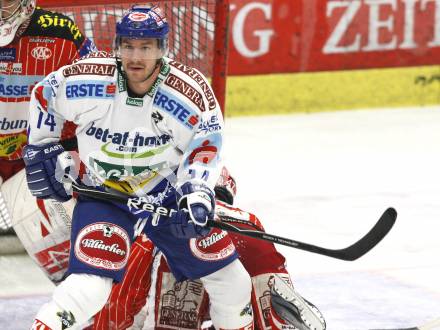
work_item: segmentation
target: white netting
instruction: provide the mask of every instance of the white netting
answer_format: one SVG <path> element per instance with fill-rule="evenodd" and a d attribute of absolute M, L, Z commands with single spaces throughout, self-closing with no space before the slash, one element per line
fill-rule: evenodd
<path fill-rule="evenodd" d="M 11 219 L 7 207 L 6 203 L 1 192 L 0 193 L 0 234 L 3 232 L 7 231 L 12 225 Z"/>
<path fill-rule="evenodd" d="M 215 30 L 215 0 L 201 0 L 199 1 L 165 1 L 159 3 L 164 12 L 169 24 L 171 28 L 170 39 L 170 57 L 198 69 L 211 78 L 212 73 L 214 36 Z M 100 50 L 111 50 L 113 41 L 116 22 L 131 5 L 129 4 L 112 4 L 108 5 L 99 5 L 89 6 L 50 8 L 56 11 L 64 13 L 71 17 L 73 17 L 80 30 L 84 32 L 86 36 L 92 39 Z"/>

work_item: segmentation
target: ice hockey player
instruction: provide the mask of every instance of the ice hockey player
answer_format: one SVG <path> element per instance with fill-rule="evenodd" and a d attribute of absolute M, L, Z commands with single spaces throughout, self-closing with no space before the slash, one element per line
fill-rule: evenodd
<path fill-rule="evenodd" d="M 48 74 L 95 49 L 93 43 L 85 37 L 71 19 L 62 14 L 37 8 L 35 0 L 0 0 L 0 189 L 0 204 L 7 204 L 9 212 L 4 211 L 0 217 L 0 230 L 10 230 L 12 226 L 29 254 L 54 282 L 59 280 L 63 274 L 58 271 L 67 265 L 70 234 L 64 222 L 64 214 L 54 211 L 60 208 L 60 203 L 52 200 L 36 202 L 35 197 L 31 196 L 25 182 L 22 155 L 22 150 L 27 140 L 26 132 L 28 121 L 29 102 L 32 88 Z M 77 144 L 72 126 L 66 125 L 61 133 L 62 143 L 66 149 L 70 149 Z"/>
<path fill-rule="evenodd" d="M 94 325 L 89 329 L 98 330 L 123 330 L 133 326 L 137 329 L 177 329 L 198 330 L 209 321 L 209 298 L 200 280 L 187 280 L 183 282 L 177 282 L 170 271 L 161 253 L 156 253 L 153 243 L 144 236 L 140 236 L 133 245 L 123 281 L 114 286 L 106 306 L 94 317 Z M 230 233 L 231 238 L 235 245 L 241 261 L 252 278 L 252 303 L 254 314 L 254 329 L 266 330 L 277 329 L 324 330 L 326 326 L 323 317 L 317 308 L 306 300 L 294 289 L 285 265 L 285 258 L 277 251 L 272 243 Z M 245 221 L 249 224 L 233 224 L 249 229 L 265 230 L 255 215 L 232 206 L 236 191 L 235 181 L 224 166 L 215 187 L 216 201 L 216 216 L 226 217 L 231 220 Z M 212 235 L 197 239 L 197 244 L 210 244 L 218 237 Z"/>
<path fill-rule="evenodd" d="M 71 157 L 59 143 L 62 128 L 66 120 L 74 122 L 77 126 L 76 132 L 79 156 L 86 168 L 80 177 L 84 183 L 142 197 L 161 206 L 177 209 L 170 218 L 146 212 L 137 213 L 126 206 L 79 197 L 74 210 L 72 221 L 71 249 L 67 277 L 55 288 L 52 300 L 41 308 L 32 326 L 37 329 L 53 329 L 79 328 L 104 306 L 110 293 L 113 281 L 120 282 L 124 274 L 133 238 L 138 230 L 142 229 L 165 256 L 175 280 L 200 279 L 210 298 L 210 317 L 216 329 L 252 329 L 251 280 L 239 259 L 233 243 L 227 233 L 206 227 L 206 221 L 214 216 L 215 199 L 213 189 L 221 169 L 222 127 L 222 115 L 214 95 L 205 77 L 197 70 L 166 58 L 169 25 L 158 6 L 134 6 L 117 24 L 115 41 L 116 51 L 115 55 L 98 52 L 50 74 L 33 89 L 30 108 L 28 144 L 23 151 L 29 189 L 34 196 L 44 199 L 51 198 L 64 202 L 72 198 L 65 189 L 62 180 L 66 171 L 72 176 L 74 166 Z M 195 239 L 215 234 L 219 237 L 214 244 L 195 246 Z M 207 132 L 198 129 L 200 122 L 218 123 L 218 130 Z"/>

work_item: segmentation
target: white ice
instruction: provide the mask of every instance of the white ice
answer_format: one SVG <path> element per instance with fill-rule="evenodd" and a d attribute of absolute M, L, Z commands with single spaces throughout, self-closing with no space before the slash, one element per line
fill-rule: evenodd
<path fill-rule="evenodd" d="M 329 330 L 357 330 L 413 327 L 440 318 L 440 107 L 423 108 L 389 109 L 278 116 L 250 117 L 227 119 L 226 163 L 237 180 L 238 188 L 237 206 L 255 212 L 265 225 L 267 232 L 330 248 L 343 248 L 355 242 L 369 230 L 387 207 L 392 206 L 398 210 L 397 224 L 379 245 L 361 259 L 352 262 L 342 261 L 279 245 L 279 250 L 286 256 L 289 270 L 300 293 L 320 308 L 326 319 Z M 0 257 L 0 329 L 15 330 L 28 329 L 34 315 L 41 304 L 49 299 L 52 286 L 26 257 Z"/>

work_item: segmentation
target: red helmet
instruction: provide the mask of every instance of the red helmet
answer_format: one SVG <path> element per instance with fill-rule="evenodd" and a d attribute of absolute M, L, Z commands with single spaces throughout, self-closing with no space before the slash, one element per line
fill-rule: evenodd
<path fill-rule="evenodd" d="M 30 18 L 35 9 L 36 5 L 36 0 L 17 0 L 10 4 L 5 5 L 0 0 L 0 47 L 4 47 L 12 42 L 18 29 L 26 20 Z"/>

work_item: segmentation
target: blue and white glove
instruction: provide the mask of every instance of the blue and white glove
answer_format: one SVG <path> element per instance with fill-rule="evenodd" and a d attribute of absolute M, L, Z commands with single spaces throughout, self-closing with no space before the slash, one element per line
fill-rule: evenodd
<path fill-rule="evenodd" d="M 171 222 L 171 232 L 175 237 L 189 239 L 208 235 L 210 228 L 206 226 L 208 220 L 214 218 L 215 199 L 214 194 L 206 185 L 197 185 L 187 182 L 179 188 L 182 195 L 178 194 L 178 203 L 179 209 L 170 220 Z"/>
<path fill-rule="evenodd" d="M 74 165 L 72 158 L 69 153 L 65 152 L 61 144 L 55 143 L 50 143 L 39 146 L 30 145 L 25 146 L 23 150 L 23 158 L 25 165 L 26 177 L 29 189 L 32 195 L 38 198 L 45 199 L 54 199 L 61 202 L 67 202 L 72 196 L 66 191 L 62 181 L 67 175 Z M 63 159 L 62 163 L 59 159 Z"/>

